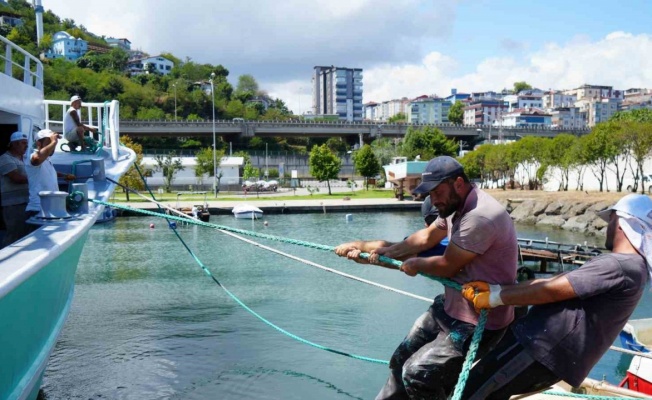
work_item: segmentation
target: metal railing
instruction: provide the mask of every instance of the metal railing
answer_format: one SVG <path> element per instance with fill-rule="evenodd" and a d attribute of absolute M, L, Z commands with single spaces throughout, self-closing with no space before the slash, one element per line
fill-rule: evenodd
<path fill-rule="evenodd" d="M 119 117 L 119 101 L 114 100 L 101 103 L 84 103 L 83 106 L 85 112 L 81 120 L 85 125 L 96 128 L 104 132 L 102 146 L 110 148 L 112 159 L 118 161 L 120 154 L 120 145 L 119 138 L 120 134 Z M 45 119 L 45 126 L 49 129 L 51 124 L 63 125 L 63 121 L 70 103 L 69 101 L 49 100 L 44 101 L 46 121 Z M 50 107 L 61 108 L 61 120 L 50 118 Z M 106 125 L 102 124 L 106 121 Z"/>
<path fill-rule="evenodd" d="M 0 59 L 4 61 L 4 67 L 1 71 L 8 76 L 15 77 L 14 72 L 14 67 L 22 71 L 22 82 L 36 88 L 43 92 L 43 67 L 41 61 L 12 42 L 0 35 L 0 43 L 4 46 L 5 51 L 0 53 Z M 19 58 L 18 53 L 24 58 L 22 65 L 16 61 Z"/>

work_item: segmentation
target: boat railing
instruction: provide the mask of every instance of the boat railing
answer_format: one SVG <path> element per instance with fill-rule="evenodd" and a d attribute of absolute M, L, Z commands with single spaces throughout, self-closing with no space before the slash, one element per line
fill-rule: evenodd
<path fill-rule="evenodd" d="M 40 60 L 24 50 L 19 46 L 2 36 L 0 36 L 0 43 L 4 48 L 5 51 L 0 51 L 0 59 L 4 61 L 4 67 L 1 71 L 5 74 L 19 80 L 21 79 L 16 77 L 20 75 L 20 71 L 22 71 L 22 82 L 43 92 L 43 66 Z"/>
<path fill-rule="evenodd" d="M 119 137 L 120 133 L 119 122 L 119 101 L 113 100 L 101 103 L 93 102 L 83 103 L 82 122 L 86 125 L 97 128 L 103 133 L 102 138 L 102 146 L 110 148 L 112 157 L 114 161 L 118 161 L 120 154 L 120 146 Z M 70 101 L 52 100 L 44 100 L 46 120 L 45 123 L 46 128 L 51 129 L 51 125 L 55 125 L 62 126 L 67 110 L 70 106 Z M 61 115 L 61 119 L 55 119 L 59 117 L 50 117 L 53 115 Z M 61 109 L 61 113 L 59 114 L 57 109 Z M 51 107 L 53 112 L 50 112 Z"/>

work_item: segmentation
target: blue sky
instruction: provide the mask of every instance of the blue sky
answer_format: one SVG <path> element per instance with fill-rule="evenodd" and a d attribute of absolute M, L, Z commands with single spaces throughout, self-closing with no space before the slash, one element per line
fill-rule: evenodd
<path fill-rule="evenodd" d="M 253 74 L 262 88 L 284 100 L 296 111 L 307 111 L 311 92 L 310 80 L 313 65 L 332 65 L 364 68 L 364 101 L 378 101 L 429 94 L 447 95 L 452 87 L 463 91 L 499 89 L 512 86 L 514 81 L 525 80 L 538 87 L 562 89 L 588 83 L 628 87 L 652 87 L 652 33 L 648 26 L 652 8 L 651 0 L 629 0 L 621 4 L 613 1 L 415 0 L 286 0 L 282 1 L 256 0 L 237 2 L 222 0 L 157 0 L 155 8 L 149 2 L 128 0 L 86 0 L 83 5 L 71 8 L 68 0 L 43 0 L 43 5 L 65 18 L 72 18 L 97 34 L 129 38 L 134 46 L 154 54 L 166 51 L 204 63 L 222 64 L 231 71 L 232 83 L 243 73 Z"/>

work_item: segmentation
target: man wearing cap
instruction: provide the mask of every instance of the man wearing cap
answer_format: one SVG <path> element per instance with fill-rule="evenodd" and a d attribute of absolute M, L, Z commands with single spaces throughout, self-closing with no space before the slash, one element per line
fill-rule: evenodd
<path fill-rule="evenodd" d="M 28 182 L 23 158 L 28 146 L 27 137 L 23 132 L 16 132 L 11 135 L 8 149 L 0 158 L 1 191 L 2 213 L 6 227 L 6 232 L 2 244 L 2 248 L 18 240 L 27 234 L 27 228 L 24 217 L 29 195 Z"/>
<path fill-rule="evenodd" d="M 54 153 L 60 134 L 44 128 L 37 133 L 36 147 L 34 151 L 25 161 L 26 168 L 29 184 L 29 202 L 26 208 L 25 220 L 40 212 L 40 201 L 39 192 L 44 191 L 59 191 L 57 177 L 60 176 L 69 181 L 74 181 L 75 175 L 61 173 L 56 171 L 49 157 Z M 36 226 L 31 226 L 32 230 L 36 229 Z"/>
<path fill-rule="evenodd" d="M 598 214 L 603 219 L 608 222 L 605 247 L 613 252 L 595 257 L 576 270 L 547 279 L 537 279 L 510 286 L 489 285 L 485 282 L 471 282 L 464 285 L 463 294 L 477 309 L 489 309 L 504 305 L 532 305 L 528 314 L 515 322 L 498 346 L 479 361 L 472 369 L 463 395 L 463 399 L 508 399 L 513 395 L 540 390 L 562 380 L 576 387 L 587 377 L 590 371 L 612 344 L 636 307 L 652 272 L 652 200 L 645 195 L 631 194 L 624 197 L 612 207 Z"/>
<path fill-rule="evenodd" d="M 450 242 L 441 256 L 407 258 L 400 270 L 412 277 L 420 273 L 449 278 L 459 283 L 483 280 L 496 284 L 510 284 L 515 282 L 518 250 L 515 228 L 509 214 L 495 199 L 469 182 L 461 164 L 451 157 L 441 156 L 430 160 L 422 176 L 422 182 L 413 192 L 424 194 L 429 193 L 432 204 L 439 211 L 439 216 L 431 226 L 415 233 L 399 243 L 370 250 L 369 262 L 377 264 L 381 255 L 395 259 L 404 259 L 433 247 L 448 237 Z M 376 399 L 396 399 L 419 398 L 444 399 L 453 391 L 478 320 L 478 315 L 471 304 L 466 301 L 459 291 L 446 287 L 444 295 L 437 296 L 428 311 L 419 318 L 390 360 L 390 376 Z M 500 339 L 513 318 L 513 308 L 503 306 L 490 313 L 479 351 L 480 356 L 485 353 Z M 337 246 L 341 252 L 347 250 Z"/>
<path fill-rule="evenodd" d="M 82 98 L 76 95 L 71 97 L 70 102 L 71 106 L 67 111 L 63 123 L 64 137 L 70 144 L 71 151 L 76 145 L 76 143 L 80 143 L 82 151 L 86 151 L 86 144 L 84 140 L 85 131 L 88 130 L 96 134 L 97 129 L 83 124 L 80 119 L 79 111 L 82 105 Z"/>

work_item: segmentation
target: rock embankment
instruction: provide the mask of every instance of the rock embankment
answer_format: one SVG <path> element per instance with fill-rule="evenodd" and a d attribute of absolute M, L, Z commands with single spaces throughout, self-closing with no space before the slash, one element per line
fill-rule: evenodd
<path fill-rule="evenodd" d="M 605 235 L 607 223 L 598 217 L 597 213 L 613 205 L 613 201 L 568 201 L 564 200 L 530 199 L 521 200 L 513 199 L 504 199 L 499 200 L 510 214 L 513 220 L 518 223 L 558 228 L 573 231 L 582 232 L 588 235 Z"/>

